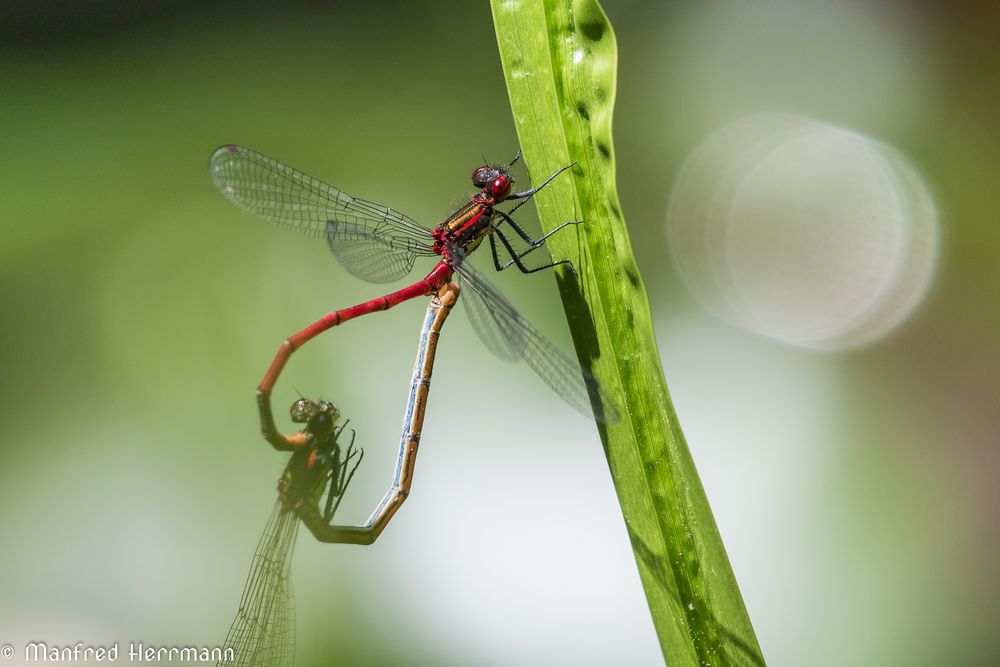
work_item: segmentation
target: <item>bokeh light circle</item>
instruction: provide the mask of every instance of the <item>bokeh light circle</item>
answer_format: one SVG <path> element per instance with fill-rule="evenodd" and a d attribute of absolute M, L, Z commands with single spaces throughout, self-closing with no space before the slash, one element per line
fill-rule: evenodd
<path fill-rule="evenodd" d="M 741 327 L 784 342 L 820 349 L 842 349 L 869 343 L 892 331 L 915 310 L 931 285 L 938 257 L 939 233 L 935 205 L 924 183 L 905 159 L 891 147 L 855 132 L 795 115 L 770 113 L 745 117 L 714 133 L 692 152 L 678 176 L 670 200 L 667 229 L 670 248 L 684 283 L 704 307 Z"/>

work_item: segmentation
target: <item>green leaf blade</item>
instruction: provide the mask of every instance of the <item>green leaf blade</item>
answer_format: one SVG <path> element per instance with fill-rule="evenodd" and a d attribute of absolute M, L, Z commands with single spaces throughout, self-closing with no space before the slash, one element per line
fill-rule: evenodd
<path fill-rule="evenodd" d="M 599 4 L 593 0 L 491 0 L 498 44 L 522 151 L 533 174 L 546 174 L 575 160 L 571 178 L 555 180 L 535 198 L 543 228 L 549 230 L 570 218 L 587 221 L 550 239 L 553 257 L 573 259 L 580 276 L 562 270 L 556 275 L 578 355 L 617 401 L 621 422 L 598 426 L 663 654 L 669 665 L 763 665 L 764 661 L 707 500 L 676 417 L 663 376 L 644 286 L 635 262 L 616 189 L 612 123 L 616 88 L 617 48 L 613 29 Z"/>

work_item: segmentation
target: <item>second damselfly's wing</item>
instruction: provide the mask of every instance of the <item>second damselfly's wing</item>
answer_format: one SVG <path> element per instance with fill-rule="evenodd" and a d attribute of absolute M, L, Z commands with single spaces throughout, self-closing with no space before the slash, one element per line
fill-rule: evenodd
<path fill-rule="evenodd" d="M 480 337 L 492 351 L 503 359 L 523 359 L 557 394 L 578 411 L 601 422 L 616 423 L 620 416 L 614 402 L 593 375 L 554 343 L 531 325 L 508 300 L 466 262 L 459 262 L 455 268 L 463 283 L 463 298 L 469 306 L 470 318 Z"/>
<path fill-rule="evenodd" d="M 291 560 L 300 521 L 279 499 L 276 504 L 259 542 L 240 602 L 239 609 L 224 643 L 224 647 L 234 649 L 235 660 L 218 664 L 229 667 L 290 667 L 294 664 L 295 644 L 295 621 L 294 598 L 290 575 Z"/>
<path fill-rule="evenodd" d="M 250 148 L 227 144 L 215 150 L 210 160 L 210 174 L 218 188 L 239 207 L 280 227 L 294 230 L 310 236 L 325 238 L 338 259 L 355 275 L 374 282 L 389 282 L 403 277 L 410 271 L 417 256 L 432 256 L 433 239 L 429 230 L 407 216 L 391 208 L 351 196 L 337 188 Z"/>

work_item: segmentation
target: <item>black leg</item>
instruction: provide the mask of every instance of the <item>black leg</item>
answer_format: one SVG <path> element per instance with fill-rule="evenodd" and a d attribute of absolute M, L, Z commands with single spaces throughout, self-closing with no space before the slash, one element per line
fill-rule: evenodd
<path fill-rule="evenodd" d="M 324 521 L 330 522 L 336 513 L 343 496 L 364 456 L 364 450 L 353 449 L 356 433 L 352 428 L 351 442 L 346 451 L 346 455 L 338 469 L 331 472 L 330 486 L 327 495 L 327 500 L 324 512 Z M 357 454 L 358 458 L 348 473 L 348 464 Z"/>
<path fill-rule="evenodd" d="M 499 210 L 495 210 L 511 227 L 520 237 L 534 249 L 543 245 L 546 239 L 569 225 L 580 224 L 585 221 L 568 221 L 561 224 L 551 231 L 545 234 L 536 240 L 530 238 L 508 213 Z M 523 257 L 528 251 L 518 256 Z"/>
<path fill-rule="evenodd" d="M 324 520 L 328 522 L 331 520 L 334 514 L 334 499 L 339 497 L 336 492 L 336 488 L 339 484 L 338 473 L 337 469 L 330 472 L 330 478 L 328 486 L 327 495 L 323 516 Z"/>
<path fill-rule="evenodd" d="M 520 255 L 515 251 L 509 241 L 499 229 L 494 229 L 493 234 L 490 235 L 491 247 L 493 251 L 495 265 L 499 264 L 493 239 L 494 235 L 498 237 L 511 256 L 511 261 L 502 266 L 498 266 L 496 270 L 500 271 L 508 267 L 513 264 L 523 273 L 527 274 L 561 265 L 568 265 L 575 275 L 577 270 L 570 260 L 562 260 L 553 262 L 530 269 L 527 268 L 521 261 L 521 257 L 535 248 L 532 248 Z"/>
<path fill-rule="evenodd" d="M 346 419 L 343 424 L 338 427 L 334 429 L 333 437 L 335 442 L 337 441 L 342 433 L 349 423 L 350 419 Z M 353 443 L 353 437 L 352 440 Z"/>
<path fill-rule="evenodd" d="M 363 458 L 363 450 L 357 450 L 354 446 L 356 435 L 356 431 L 352 430 L 351 440 L 345 452 L 345 456 L 339 470 L 338 491 L 337 495 L 343 495 L 350 481 L 347 470 L 348 465 L 355 456 L 359 457 L 350 471 L 351 477 Z"/>
<path fill-rule="evenodd" d="M 523 199 L 532 196 L 542 189 L 557 176 L 564 171 L 576 165 L 578 163 L 574 162 L 559 169 L 552 174 L 542 183 L 538 186 L 529 190 L 507 196 L 505 200 Z"/>
<path fill-rule="evenodd" d="M 529 245 L 528 249 L 515 255 L 511 255 L 511 260 L 501 265 L 496 247 L 492 234 L 489 238 L 495 271 L 502 271 L 514 264 L 515 264 L 516 259 L 521 259 L 543 245 L 544 244 L 533 245 Z M 565 223 L 569 225 L 573 223 Z"/>
<path fill-rule="evenodd" d="M 495 270 L 499 272 L 503 270 L 509 266 L 509 262 L 505 265 L 500 264 L 494 237 L 495 233 L 494 229 L 494 234 L 490 234 L 488 238 Z"/>

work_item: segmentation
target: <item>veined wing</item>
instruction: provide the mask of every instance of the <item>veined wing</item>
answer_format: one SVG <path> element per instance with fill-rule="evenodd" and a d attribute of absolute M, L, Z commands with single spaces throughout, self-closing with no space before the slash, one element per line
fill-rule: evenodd
<path fill-rule="evenodd" d="M 464 283 L 463 292 L 467 302 L 481 302 L 470 308 L 470 314 L 483 309 L 471 318 L 481 338 L 493 352 L 502 358 L 522 359 L 562 398 L 581 413 L 606 423 L 618 422 L 619 415 L 614 402 L 593 375 L 530 324 L 508 300 L 466 262 L 457 262 L 456 271 Z"/>
<path fill-rule="evenodd" d="M 505 318 L 490 307 L 485 290 L 478 290 L 475 285 L 469 285 L 469 289 L 463 289 L 465 308 L 474 329 L 487 348 L 500 359 L 507 362 L 515 362 L 523 359 L 526 343 L 524 334 L 510 319 Z M 459 271 L 461 281 L 463 286 L 474 281 L 461 278 L 463 272 Z M 485 284 L 476 273 L 479 284 Z"/>
<path fill-rule="evenodd" d="M 337 188 L 256 151 L 242 146 L 228 145 L 216 149 L 210 160 L 210 174 L 218 188 L 239 207 L 280 227 L 294 230 L 307 235 L 326 239 L 337 257 L 355 275 L 377 282 L 389 282 L 408 273 L 416 256 L 433 255 L 431 231 L 407 216 L 391 208 L 351 196 Z M 385 255 L 374 269 L 365 267 L 375 255 Z"/>
<path fill-rule="evenodd" d="M 254 667 L 290 667 L 294 663 L 295 643 L 294 595 L 290 577 L 291 557 L 300 523 L 298 517 L 284 507 L 280 499 L 276 504 L 259 542 L 240 602 L 239 609 L 223 646 L 234 648 L 235 661 L 218 663 L 225 666 Z"/>
<path fill-rule="evenodd" d="M 401 278 L 409 273 L 417 256 L 431 254 L 424 252 L 409 239 L 402 240 L 398 238 L 372 232 L 362 226 L 351 223 L 330 221 L 327 228 L 327 242 L 338 261 L 352 274 L 364 280 L 375 283 L 383 283 L 392 282 Z"/>

